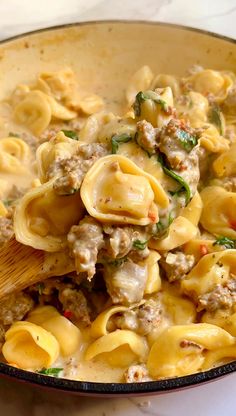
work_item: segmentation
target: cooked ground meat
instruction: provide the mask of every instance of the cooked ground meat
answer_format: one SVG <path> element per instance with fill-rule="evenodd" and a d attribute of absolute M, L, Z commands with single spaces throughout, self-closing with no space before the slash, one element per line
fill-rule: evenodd
<path fill-rule="evenodd" d="M 12 219 L 4 217 L 0 217 L 0 247 L 7 242 L 12 238 L 14 234 L 13 227 Z"/>
<path fill-rule="evenodd" d="M 164 269 L 167 279 L 171 282 L 183 279 L 186 275 L 193 267 L 195 263 L 195 259 L 194 255 L 187 255 L 180 251 L 178 251 L 174 253 L 170 252 L 165 256 L 161 258 L 160 263 L 161 267 Z"/>
<path fill-rule="evenodd" d="M 0 305 L 0 324 L 6 325 L 10 325 L 16 321 L 22 320 L 25 316 L 33 307 L 34 303 L 31 297 L 23 292 L 15 293 L 8 296 L 1 300 Z"/>
<path fill-rule="evenodd" d="M 199 148 L 198 146 L 193 147 L 191 151 L 186 151 L 186 146 L 182 143 L 180 139 L 181 135 L 185 138 L 190 136 L 197 138 L 200 136 L 200 131 L 197 129 L 193 129 L 187 124 L 180 120 L 172 119 L 168 124 L 161 129 L 158 135 L 159 145 L 160 151 L 165 154 L 166 157 L 171 168 L 187 182 L 193 195 L 196 191 L 200 176 L 199 167 L 199 160 L 198 156 Z"/>
<path fill-rule="evenodd" d="M 230 279 L 225 286 L 218 284 L 214 290 L 203 295 L 198 298 L 198 309 L 200 310 L 204 309 L 208 311 L 213 312 L 219 309 L 229 309 L 233 307 L 236 303 L 236 279 Z"/>
<path fill-rule="evenodd" d="M 0 352 L 1 350 L 1 349 L 4 343 L 5 339 L 5 330 L 4 326 L 0 324 Z"/>
<path fill-rule="evenodd" d="M 121 258 L 129 254 L 130 258 L 135 261 L 139 261 L 149 256 L 149 250 L 147 246 L 143 249 L 138 249 L 135 244 L 135 242 L 145 242 L 147 239 L 147 235 L 146 231 L 133 226 L 117 227 L 109 227 L 105 226 L 103 229 L 105 233 L 105 245 L 103 255 L 107 256 L 113 259 L 117 258 Z"/>
<path fill-rule="evenodd" d="M 146 365 L 142 364 L 143 365 L 133 365 L 131 366 L 125 371 L 124 376 L 124 382 L 129 383 L 136 383 L 143 382 L 152 381 L 152 380 L 149 375 Z"/>
<path fill-rule="evenodd" d="M 151 123 L 150 123 L 145 120 L 140 120 L 142 121 L 137 122 L 137 132 L 135 137 L 137 142 L 139 146 L 149 153 L 150 155 L 156 152 L 157 145 L 156 137 L 157 133 L 157 129 L 154 128 Z"/>
<path fill-rule="evenodd" d="M 154 328 L 158 326 L 161 320 L 161 316 L 162 312 L 161 305 L 158 299 L 154 300 L 155 299 L 147 299 L 143 304 L 138 307 L 129 310 L 123 313 L 118 314 L 114 319 L 114 323 L 117 328 L 122 329 L 128 329 L 136 332 L 142 335 L 146 335 L 151 332 Z"/>
<path fill-rule="evenodd" d="M 135 264 L 132 260 L 128 259 L 119 265 L 104 264 L 104 274 L 107 290 L 112 299 L 113 303 L 129 304 L 131 303 L 138 302 L 142 299 L 147 278 L 147 270 L 146 266 Z"/>
<path fill-rule="evenodd" d="M 104 246 L 104 240 L 102 227 L 96 220 L 91 217 L 86 217 L 80 221 L 79 225 L 72 226 L 69 233 L 67 237 L 68 243 L 72 257 L 76 258 L 75 259 L 75 264 L 77 273 L 86 272 L 89 280 L 91 280 L 95 273 L 95 266 L 97 262 L 97 258 L 99 250 Z"/>
<path fill-rule="evenodd" d="M 59 176 L 56 180 L 53 186 L 56 193 L 60 195 L 68 195 L 72 194 L 77 191 L 80 187 L 84 177 L 87 172 L 94 163 L 95 161 L 108 153 L 107 148 L 105 145 L 97 143 L 92 143 L 90 144 L 85 144 L 80 146 L 76 154 L 71 157 L 55 161 L 49 168 L 49 178 Z"/>
<path fill-rule="evenodd" d="M 62 304 L 63 309 L 64 313 L 69 315 L 70 320 L 79 326 L 86 326 L 90 325 L 90 314 L 86 299 L 82 292 L 82 291 L 74 289 L 69 288 L 65 288 L 59 292 L 59 299 Z"/>

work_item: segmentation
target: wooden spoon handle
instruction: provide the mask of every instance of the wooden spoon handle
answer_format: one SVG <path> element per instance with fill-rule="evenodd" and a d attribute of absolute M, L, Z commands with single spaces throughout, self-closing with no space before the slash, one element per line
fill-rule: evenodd
<path fill-rule="evenodd" d="M 44 255 L 43 251 L 34 249 L 28 246 L 23 245 L 14 239 L 12 239 L 2 247 L 0 251 L 0 299 L 9 294 L 23 289 L 48 277 L 43 271 Z"/>

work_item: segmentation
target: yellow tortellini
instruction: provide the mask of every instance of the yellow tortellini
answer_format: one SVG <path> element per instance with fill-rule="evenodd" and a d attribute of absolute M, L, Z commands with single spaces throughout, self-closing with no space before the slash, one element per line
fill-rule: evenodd
<path fill-rule="evenodd" d="M 152 82 L 151 87 L 151 89 L 161 88 L 170 87 L 174 96 L 175 97 L 179 95 L 180 93 L 180 88 L 178 79 L 175 76 L 167 74 L 158 74 L 154 79 Z M 148 89 L 148 85 L 147 87 L 144 89 Z"/>
<path fill-rule="evenodd" d="M 200 195 L 202 199 L 203 203 L 203 209 L 201 217 L 200 222 L 204 229 L 211 233 L 215 235 L 220 235 L 235 239 L 236 237 L 236 192 L 230 192 L 219 186 L 209 186 L 204 188 Z"/>
<path fill-rule="evenodd" d="M 185 95 L 180 97 L 176 102 L 176 108 L 179 115 L 190 122 L 193 127 L 199 126 L 199 123 L 203 123 L 207 121 L 207 116 L 209 108 L 209 104 L 207 98 L 198 92 L 190 91 Z"/>
<path fill-rule="evenodd" d="M 129 224 L 146 225 L 152 222 L 158 222 L 158 207 L 167 207 L 169 202 L 167 195 L 160 184 L 153 177 L 142 170 L 136 165 L 124 156 L 115 155 L 106 156 L 98 160 L 87 173 L 81 187 L 81 198 L 89 214 L 103 222 L 110 222 L 124 224 Z"/>
<path fill-rule="evenodd" d="M 151 123 L 155 127 L 161 127 L 169 122 L 172 117 L 170 112 L 167 109 L 173 107 L 173 96 L 172 91 L 170 87 L 165 88 L 156 89 L 155 91 L 147 90 L 143 92 L 141 97 L 137 97 L 134 106 L 136 118 L 138 120 L 145 120 Z"/>
<path fill-rule="evenodd" d="M 79 329 L 71 322 L 68 319 L 61 315 L 59 313 L 53 306 L 41 306 L 33 310 L 27 317 L 27 321 L 40 326 L 51 333 L 57 340 L 60 347 L 61 354 L 64 356 L 68 356 L 74 353 L 78 349 L 81 339 L 81 334 Z"/>
<path fill-rule="evenodd" d="M 50 367 L 57 359 L 59 355 L 59 344 L 55 337 L 49 332 L 40 326 L 24 321 L 14 323 L 6 333 L 5 338 L 6 340 L 3 346 L 2 351 L 4 357 L 8 363 L 18 366 L 19 368 L 31 370 L 38 370 Z"/>
<path fill-rule="evenodd" d="M 229 90 L 232 86 L 233 82 L 230 76 L 226 73 L 209 69 L 205 69 L 198 72 L 186 79 L 186 82 L 190 84 L 193 90 L 198 92 L 204 95 L 212 94 L 217 102 L 222 102 L 227 96 Z"/>
<path fill-rule="evenodd" d="M 206 255 L 202 257 L 193 269 L 192 269 L 181 283 L 181 287 L 184 293 L 192 295 L 199 296 L 204 294 L 214 289 L 217 284 L 223 285 L 225 283 L 230 279 L 230 273 L 235 274 L 236 272 L 236 250 L 232 249 L 233 250 L 227 250 L 216 252 L 211 253 Z"/>
<path fill-rule="evenodd" d="M 128 330 L 119 330 L 119 329 L 115 331 L 103 336 L 99 338 L 91 344 L 89 346 L 86 351 L 85 356 L 85 360 L 91 360 L 95 358 L 101 358 L 106 361 L 111 365 L 115 367 L 125 367 L 131 364 L 136 361 L 141 362 L 145 361 L 148 353 L 148 347 L 145 338 L 139 335 L 132 331 Z"/>
<path fill-rule="evenodd" d="M 54 139 L 44 143 L 39 146 L 36 152 L 36 158 L 39 177 L 42 184 L 48 181 L 49 177 L 50 168 L 53 163 L 63 159 L 72 157 L 76 152 L 80 146 L 80 142 L 69 138 L 65 136 L 66 135 L 62 132 L 57 133 Z M 57 175 L 55 173 L 54 177 Z"/>
<path fill-rule="evenodd" d="M 204 129 L 201 135 L 199 142 L 201 146 L 210 152 L 215 153 L 222 152 L 229 149 L 229 144 L 230 146 L 229 140 L 220 135 L 219 132 L 216 127 L 212 124 L 207 123 L 202 126 L 198 124 L 196 127 L 203 127 Z"/>
<path fill-rule="evenodd" d="M 129 108 L 132 105 L 138 92 L 140 91 L 147 90 L 150 86 L 151 83 L 153 79 L 153 74 L 149 66 L 145 65 L 139 69 L 132 77 L 128 86 L 126 90 L 126 97 L 128 104 Z"/>
<path fill-rule="evenodd" d="M 173 221 L 169 227 L 168 235 L 162 239 L 156 240 L 153 238 L 150 240 L 149 245 L 151 248 L 162 251 L 168 251 L 173 249 L 186 243 L 190 240 L 195 237 L 198 231 L 197 227 L 190 222 L 187 218 L 180 216 Z"/>
<path fill-rule="evenodd" d="M 236 143 L 230 147 L 230 149 L 223 153 L 219 156 L 217 158 L 213 163 L 213 169 L 215 173 L 218 177 L 224 177 L 234 175 L 236 174 Z"/>
<path fill-rule="evenodd" d="M 166 329 L 161 333 L 152 347 L 148 358 L 147 365 L 150 375 L 154 378 L 181 376 L 201 371 L 204 365 L 205 357 L 205 351 L 213 351 L 217 352 L 219 349 L 233 346 L 235 343 L 234 338 L 226 331 L 214 325 L 202 323 L 197 324 L 181 325 L 172 326 Z"/>
<path fill-rule="evenodd" d="M 17 122 L 26 126 L 36 135 L 40 135 L 48 126 L 51 120 L 52 114 L 52 110 L 49 102 L 45 94 L 38 90 L 35 90 L 28 93 L 24 99 L 18 103 L 14 109 L 14 116 Z"/>
<path fill-rule="evenodd" d="M 66 242 L 66 236 L 71 226 L 79 221 L 82 217 L 84 213 L 79 192 L 66 196 L 57 195 L 53 189 L 54 178 L 50 181 L 27 192 L 16 207 L 14 222 L 14 229 L 17 240 L 23 244 L 46 251 L 53 252 L 62 250 Z M 68 214 L 65 216 L 65 209 Z"/>

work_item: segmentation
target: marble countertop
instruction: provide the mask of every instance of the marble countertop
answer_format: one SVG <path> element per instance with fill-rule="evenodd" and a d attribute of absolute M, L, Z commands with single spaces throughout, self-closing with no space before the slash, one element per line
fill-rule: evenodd
<path fill-rule="evenodd" d="M 0 38 L 4 39 L 17 34 L 40 28 L 66 23 L 86 20 L 111 19 L 126 19 L 131 18 L 178 23 L 208 30 L 236 38 L 236 4 L 235 0 L 132 0 L 42 0 L 38 1 L 26 0 L 0 0 Z M 0 416 L 135 416 L 144 415 L 167 416 L 179 416 L 183 414 L 194 416 L 218 416 L 223 415 L 235 416 L 236 398 L 233 385 L 236 385 L 236 374 L 213 383 L 187 390 L 166 395 L 137 398 L 109 399 L 97 399 L 78 397 L 48 391 L 0 379 Z"/>

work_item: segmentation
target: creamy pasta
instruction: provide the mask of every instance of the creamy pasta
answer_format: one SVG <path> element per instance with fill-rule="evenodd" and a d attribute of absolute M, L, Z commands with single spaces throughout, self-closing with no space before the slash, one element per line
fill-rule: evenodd
<path fill-rule="evenodd" d="M 236 138 L 234 126 L 236 121 L 236 92 L 235 75 L 230 72 L 194 67 L 182 78 L 169 74 L 154 74 L 146 64 L 133 75 L 126 89 L 121 116 L 111 113 L 105 98 L 79 89 L 76 76 L 69 68 L 42 73 L 31 83 L 18 85 L 4 103 L 8 115 L 0 142 L 0 245 L 5 245 L 13 236 L 20 243 L 45 252 L 43 269 L 50 272 L 50 277 L 0 300 L 0 344 L 3 362 L 27 370 L 77 380 L 105 382 L 139 382 L 181 376 L 203 371 L 236 359 Z"/>

